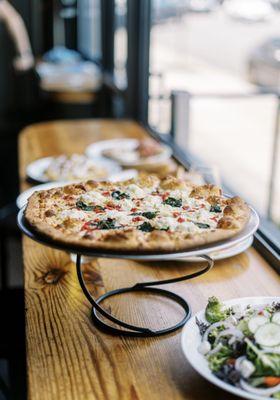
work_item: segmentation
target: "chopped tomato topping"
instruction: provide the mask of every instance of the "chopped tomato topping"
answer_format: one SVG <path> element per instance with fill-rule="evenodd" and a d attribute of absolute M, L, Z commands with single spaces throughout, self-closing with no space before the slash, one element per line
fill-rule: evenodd
<path fill-rule="evenodd" d="M 210 217 L 210 219 L 216 222 L 217 222 L 217 217 Z"/>
<path fill-rule="evenodd" d="M 116 210 L 120 211 L 121 210 L 120 206 L 107 206 L 106 209 L 109 210 Z"/>
<path fill-rule="evenodd" d="M 185 210 L 187 210 L 191 207 L 187 206 L 184 206 L 182 208 Z"/>
<path fill-rule="evenodd" d="M 111 210 L 119 210 L 117 211 L 121 210 L 121 206 L 113 203 L 114 202 L 108 202 L 105 207 L 106 209 Z"/>
<path fill-rule="evenodd" d="M 100 208 L 95 208 L 94 212 L 98 214 L 99 213 L 104 213 L 104 210 Z"/>
<path fill-rule="evenodd" d="M 109 196 L 110 194 L 110 192 L 109 191 L 106 191 L 102 192 L 102 195 L 105 196 Z"/>
<path fill-rule="evenodd" d="M 143 220 L 143 218 L 139 216 L 135 217 L 131 220 L 134 222 L 138 222 Z"/>
<path fill-rule="evenodd" d="M 179 216 L 181 214 L 178 212 L 173 212 L 173 217 L 175 217 L 175 218 Z"/>
<path fill-rule="evenodd" d="M 94 221 L 89 221 L 85 223 L 84 223 L 81 229 L 84 230 L 92 230 L 94 229 L 93 222 Z"/>
<path fill-rule="evenodd" d="M 167 199 L 168 198 L 170 193 L 168 192 L 161 194 L 162 199 L 163 201 Z"/>
<path fill-rule="evenodd" d="M 264 380 L 265 384 L 269 387 L 272 387 L 277 385 L 280 384 L 280 377 L 272 376 L 267 376 L 269 377 L 265 377 Z"/>
<path fill-rule="evenodd" d="M 135 212 L 139 209 L 135 207 L 133 209 L 132 207 L 130 211 L 133 212 Z"/>
<path fill-rule="evenodd" d="M 185 219 L 181 217 L 180 217 L 176 220 L 180 223 L 186 222 L 185 221 Z"/>

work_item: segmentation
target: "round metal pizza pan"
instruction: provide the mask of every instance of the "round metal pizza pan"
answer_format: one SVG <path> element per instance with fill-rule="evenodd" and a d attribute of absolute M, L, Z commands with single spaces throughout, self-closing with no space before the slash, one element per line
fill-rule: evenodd
<path fill-rule="evenodd" d="M 111 251 L 99 249 L 89 248 L 82 246 L 75 246 L 58 242 L 58 241 L 53 240 L 46 236 L 38 233 L 29 225 L 24 216 L 25 206 L 18 212 L 18 225 L 23 233 L 32 239 L 42 244 L 58 249 L 77 254 L 94 257 L 142 260 L 152 261 L 153 260 L 171 260 L 177 258 L 193 257 L 227 249 L 228 247 L 236 245 L 253 235 L 259 227 L 259 218 L 257 213 L 251 206 L 251 214 L 247 224 L 243 230 L 233 237 L 228 239 L 209 244 L 175 252 L 166 252 L 162 251 L 158 252 L 142 252 L 142 253 L 122 251 L 121 249 L 117 251 Z"/>

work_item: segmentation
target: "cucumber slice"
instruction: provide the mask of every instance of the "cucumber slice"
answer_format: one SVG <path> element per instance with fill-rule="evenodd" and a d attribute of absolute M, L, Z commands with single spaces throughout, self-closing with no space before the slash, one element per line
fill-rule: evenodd
<path fill-rule="evenodd" d="M 280 325 L 277 324 L 273 322 L 269 323 L 267 323 L 259 327 L 255 333 L 255 339 L 258 344 L 262 346 L 272 347 L 280 345 Z"/>
<path fill-rule="evenodd" d="M 259 327 L 269 322 L 268 318 L 262 315 L 258 315 L 253 317 L 248 321 L 248 326 L 249 330 L 253 333 L 255 333 Z"/>
<path fill-rule="evenodd" d="M 279 354 L 280 356 L 280 345 L 271 347 L 262 346 L 262 350 L 265 352 L 272 352 L 272 354 Z"/>
<path fill-rule="evenodd" d="M 280 325 L 280 312 L 276 312 L 273 316 L 272 318 L 272 322 L 273 322 Z"/>

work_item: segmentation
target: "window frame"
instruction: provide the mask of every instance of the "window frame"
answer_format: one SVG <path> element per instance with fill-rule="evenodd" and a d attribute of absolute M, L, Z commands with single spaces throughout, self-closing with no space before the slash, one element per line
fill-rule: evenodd
<path fill-rule="evenodd" d="M 110 101 L 106 102 L 111 104 L 109 115 L 114 117 L 114 111 L 113 107 L 114 97 L 118 97 L 124 104 L 122 117 L 134 119 L 143 122 L 147 122 L 148 112 L 148 91 L 149 69 L 149 53 L 150 31 L 150 0 L 143 0 L 139 1 L 131 0 L 127 0 L 127 34 L 128 38 L 127 65 L 127 88 L 120 88 L 115 81 L 114 76 L 114 42 L 115 20 L 115 0 L 103 0 L 101 9 L 102 17 L 102 58 L 103 80 L 105 91 L 109 93 Z"/>

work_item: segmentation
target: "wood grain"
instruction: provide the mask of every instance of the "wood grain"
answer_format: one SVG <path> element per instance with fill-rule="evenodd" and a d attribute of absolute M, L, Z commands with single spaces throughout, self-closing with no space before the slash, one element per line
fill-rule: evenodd
<path fill-rule="evenodd" d="M 115 337 L 98 331 L 92 324 L 90 318 L 90 307 L 79 286 L 74 265 L 68 254 L 51 249 L 24 238 L 23 243 L 25 274 L 26 321 L 27 345 L 28 386 L 29 400 L 64 400 L 77 399 L 120 400 L 127 399 L 136 400 L 159 399 L 220 400 L 236 398 L 208 383 L 193 370 L 184 358 L 180 349 L 180 331 L 163 337 L 146 339 Z M 194 313 L 205 306 L 208 297 L 214 294 L 223 299 L 256 295 L 279 295 L 279 276 L 252 248 L 241 255 L 215 263 L 214 269 L 206 275 L 189 282 L 173 285 L 172 289 L 190 302 Z M 95 140 L 122 136 L 141 137 L 146 134 L 137 124 L 126 121 L 81 121 L 40 124 L 30 127 L 20 136 L 20 168 L 22 189 L 26 187 L 25 176 L 26 165 L 36 158 L 64 152 L 82 152 L 87 144 Z M 195 264 L 172 262 L 143 263 L 120 260 L 98 259 L 84 265 L 84 273 L 88 284 L 95 296 L 118 287 L 127 286 L 139 281 L 164 279 L 185 274 L 198 268 Z M 169 302 L 153 296 L 129 295 L 120 298 L 116 297 L 107 301 L 105 305 L 117 316 L 133 323 L 159 327 L 177 320 L 181 317 L 181 310 Z"/>

